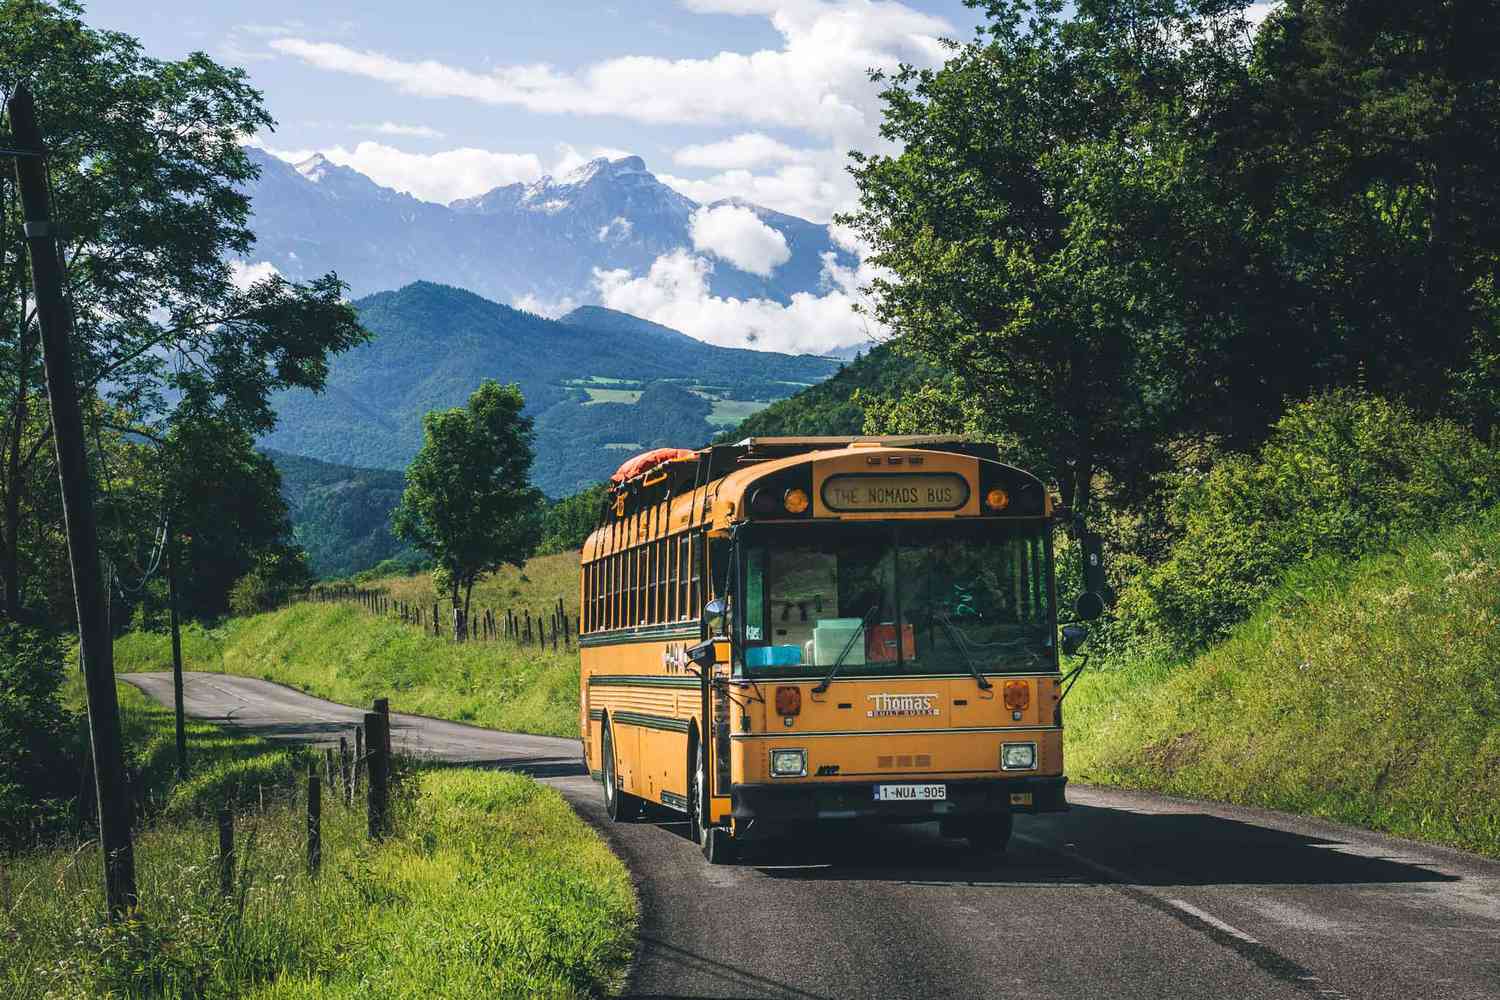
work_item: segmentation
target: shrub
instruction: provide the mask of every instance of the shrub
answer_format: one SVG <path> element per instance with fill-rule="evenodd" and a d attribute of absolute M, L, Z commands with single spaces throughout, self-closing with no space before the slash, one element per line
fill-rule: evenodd
<path fill-rule="evenodd" d="M 15 624 L 0 625 L 0 846 L 16 848 L 45 834 L 68 813 L 68 804 L 78 788 L 79 777 L 72 752 L 76 721 L 63 707 L 59 694 L 64 678 L 62 645 L 53 637 Z"/>
<path fill-rule="evenodd" d="M 1228 456 L 1206 473 L 1182 474 L 1173 479 L 1167 517 L 1178 535 L 1167 560 L 1146 571 L 1122 596 L 1119 613 L 1126 632 L 1184 653 L 1222 638 L 1270 592 L 1290 568 L 1321 555 L 1356 556 L 1387 546 L 1398 536 L 1450 524 L 1500 502 L 1500 451 L 1482 443 L 1461 426 L 1443 419 L 1424 419 L 1401 404 L 1345 391 L 1293 405 L 1275 426 L 1258 456 Z"/>

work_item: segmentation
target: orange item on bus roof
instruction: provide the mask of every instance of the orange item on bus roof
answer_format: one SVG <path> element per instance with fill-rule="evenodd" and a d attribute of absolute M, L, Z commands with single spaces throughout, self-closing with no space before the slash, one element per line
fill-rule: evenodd
<path fill-rule="evenodd" d="M 611 477 L 611 482 L 618 484 L 625 482 L 649 470 L 673 460 L 695 458 L 697 453 L 691 450 L 672 448 L 658 448 L 630 459 L 621 465 Z"/>

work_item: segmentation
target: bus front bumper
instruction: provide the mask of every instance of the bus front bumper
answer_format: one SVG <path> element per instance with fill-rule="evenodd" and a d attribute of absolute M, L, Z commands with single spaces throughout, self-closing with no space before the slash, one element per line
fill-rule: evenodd
<path fill-rule="evenodd" d="M 753 821 L 776 826 L 825 820 L 870 820 L 901 823 L 985 816 L 1003 813 L 1035 813 L 1067 811 L 1065 794 L 1066 776 L 1037 776 L 975 780 L 945 780 L 870 782 L 847 782 L 734 785 L 731 790 L 731 814 L 737 822 Z M 878 784 L 944 784 L 947 797 L 934 801 L 883 801 L 875 799 Z"/>

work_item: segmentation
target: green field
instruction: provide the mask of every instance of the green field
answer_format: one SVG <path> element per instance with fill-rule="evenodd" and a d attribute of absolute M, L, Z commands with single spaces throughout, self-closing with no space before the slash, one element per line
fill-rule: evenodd
<path fill-rule="evenodd" d="M 1085 675 L 1066 704 L 1068 766 L 1073 779 L 1293 811 L 1500 856 L 1500 569 L 1500 511 L 1469 524 L 1356 563 L 1327 559 L 1300 568 L 1228 640 L 1185 664 L 1139 662 Z"/>
<path fill-rule="evenodd" d="M 724 427 L 736 425 L 750 416 L 768 407 L 770 403 L 765 401 L 722 399 L 715 398 L 707 421 L 716 427 Z"/>
<path fill-rule="evenodd" d="M 619 403 L 634 404 L 642 397 L 642 390 L 631 390 L 608 388 L 587 387 L 585 390 L 589 397 L 586 405 L 601 403 Z"/>
<path fill-rule="evenodd" d="M 120 685 L 122 715 L 133 756 L 148 765 L 149 802 L 166 804 L 134 841 L 142 905 L 135 921 L 113 927 L 103 921 L 97 847 L 88 842 L 7 858 L 0 881 L 0 995 L 19 998 L 168 996 L 271 998 L 401 996 L 484 997 L 585 997 L 618 990 L 632 949 L 637 905 L 624 867 L 554 791 L 520 775 L 464 768 L 409 772 L 397 792 L 396 833 L 376 847 L 366 840 L 364 814 L 324 795 L 322 872 L 315 880 L 305 871 L 304 808 L 293 788 L 306 784 L 299 754 L 198 723 L 190 727 L 193 773 L 187 784 L 171 787 L 171 715 L 127 685 Z M 220 898 L 215 867 L 216 827 L 204 815 L 236 785 L 243 793 L 236 828 L 239 869 L 232 899 Z"/>

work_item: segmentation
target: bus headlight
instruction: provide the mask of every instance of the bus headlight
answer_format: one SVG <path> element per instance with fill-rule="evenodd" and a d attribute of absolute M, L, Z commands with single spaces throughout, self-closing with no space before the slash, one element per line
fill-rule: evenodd
<path fill-rule="evenodd" d="M 772 749 L 770 758 L 772 777 L 800 777 L 806 775 L 806 751 L 801 749 Z"/>
<path fill-rule="evenodd" d="M 1030 770 L 1036 767 L 1036 743 L 1027 743 L 1003 743 L 1001 750 L 1001 766 L 1003 770 Z"/>

